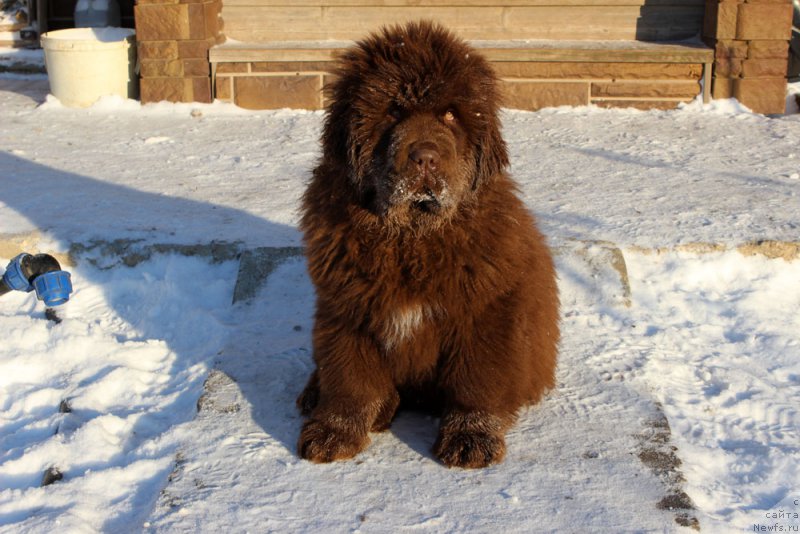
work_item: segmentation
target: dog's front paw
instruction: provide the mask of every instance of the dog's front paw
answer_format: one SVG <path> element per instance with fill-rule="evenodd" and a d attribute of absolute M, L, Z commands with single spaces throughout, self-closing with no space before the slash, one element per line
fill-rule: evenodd
<path fill-rule="evenodd" d="M 447 467 L 478 468 L 485 467 L 503 460 L 505 453 L 505 443 L 503 429 L 498 418 L 487 414 L 471 413 L 455 413 L 445 417 L 436 443 L 434 447 L 434 453 Z"/>
<path fill-rule="evenodd" d="M 505 454 L 505 445 L 503 437 L 492 434 L 476 432 L 458 432 L 453 434 L 441 435 L 435 446 L 434 451 L 437 457 L 448 467 L 481 468 L 502 461 Z"/>
<path fill-rule="evenodd" d="M 316 463 L 324 463 L 351 458 L 365 448 L 369 441 L 368 436 L 339 426 L 335 427 L 323 421 L 312 421 L 305 422 L 298 443 L 298 452 L 301 457 Z"/>

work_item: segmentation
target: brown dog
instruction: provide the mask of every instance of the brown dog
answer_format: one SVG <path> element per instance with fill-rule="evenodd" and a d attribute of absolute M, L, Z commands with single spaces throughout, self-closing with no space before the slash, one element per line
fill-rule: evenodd
<path fill-rule="evenodd" d="M 447 466 L 482 467 L 503 459 L 505 451 L 504 436 L 522 406 L 535 402 L 554 384 L 559 328 L 557 283 L 550 253 L 530 214 L 515 194 L 515 185 L 505 171 L 509 157 L 499 129 L 497 79 L 484 57 L 440 26 L 424 22 L 389 28 L 356 44 L 340 60 L 322 135 L 323 155 L 303 198 L 302 223 L 310 275 L 318 293 L 312 346 L 317 367 L 297 403 L 308 417 L 299 438 L 299 455 L 316 463 L 351 458 L 368 445 L 368 432 L 387 430 L 401 399 L 412 405 L 437 408 L 443 416 L 434 452 Z"/>

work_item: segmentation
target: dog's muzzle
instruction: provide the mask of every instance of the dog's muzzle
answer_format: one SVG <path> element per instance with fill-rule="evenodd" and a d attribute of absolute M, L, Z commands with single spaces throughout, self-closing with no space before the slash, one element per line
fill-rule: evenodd
<path fill-rule="evenodd" d="M 442 181 L 439 176 L 441 157 L 436 145 L 430 142 L 417 142 L 410 147 L 407 165 L 407 173 L 413 177 L 409 189 L 411 206 L 425 213 L 436 213 L 441 209 L 442 205 L 441 199 Z"/>

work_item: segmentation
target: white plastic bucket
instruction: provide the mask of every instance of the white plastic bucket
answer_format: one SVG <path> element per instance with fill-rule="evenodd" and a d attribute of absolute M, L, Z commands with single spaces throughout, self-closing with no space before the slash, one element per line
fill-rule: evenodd
<path fill-rule="evenodd" d="M 52 94 L 64 105 L 70 107 L 87 107 L 104 95 L 117 95 L 127 98 L 138 98 L 138 79 L 135 71 L 136 63 L 135 30 L 124 28 L 108 27 L 106 28 L 78 28 L 54 31 L 43 34 L 41 40 Z"/>

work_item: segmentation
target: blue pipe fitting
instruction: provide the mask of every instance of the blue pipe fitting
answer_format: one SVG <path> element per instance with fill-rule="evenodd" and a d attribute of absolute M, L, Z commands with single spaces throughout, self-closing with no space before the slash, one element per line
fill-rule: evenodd
<path fill-rule="evenodd" d="M 22 261 L 31 256 L 23 252 L 11 260 L 3 277 L 3 281 L 9 289 L 27 292 L 34 290 L 34 286 L 29 281 L 23 272 Z"/>
<path fill-rule="evenodd" d="M 33 281 L 33 285 L 38 299 L 44 301 L 45 305 L 49 307 L 61 305 L 67 301 L 72 290 L 71 277 L 68 272 L 61 270 L 45 273 L 37 277 Z"/>
<path fill-rule="evenodd" d="M 14 290 L 26 292 L 36 291 L 37 298 L 43 301 L 48 307 L 61 305 L 67 301 L 73 289 L 70 274 L 62 270 L 57 260 L 52 256 L 45 254 L 32 255 L 23 253 L 15 257 L 8 265 L 4 274 L 0 280 L 0 296 Z"/>

